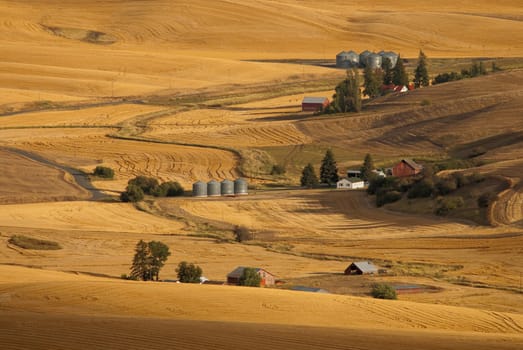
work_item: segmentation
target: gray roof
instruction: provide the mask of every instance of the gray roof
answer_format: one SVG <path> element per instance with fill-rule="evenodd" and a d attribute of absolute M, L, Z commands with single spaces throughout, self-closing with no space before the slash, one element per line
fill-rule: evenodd
<path fill-rule="evenodd" d="M 354 266 L 363 273 L 374 273 L 378 271 L 378 269 L 372 262 L 366 261 L 362 261 L 358 262 L 354 262 L 348 267 Z"/>
<path fill-rule="evenodd" d="M 323 103 L 327 98 L 325 97 L 304 97 L 302 103 Z"/>

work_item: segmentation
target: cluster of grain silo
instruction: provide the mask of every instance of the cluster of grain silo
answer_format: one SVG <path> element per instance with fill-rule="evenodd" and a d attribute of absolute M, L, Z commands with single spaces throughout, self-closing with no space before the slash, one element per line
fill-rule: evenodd
<path fill-rule="evenodd" d="M 359 55 L 355 52 L 351 50 L 352 51 L 342 51 L 336 55 L 336 67 L 341 68 L 352 68 L 365 67 L 369 66 L 373 69 L 381 68 L 384 60 L 389 59 L 391 63 L 391 68 L 394 68 L 397 62 L 399 55 L 391 51 L 381 51 L 378 53 L 372 52 L 368 50 L 363 51 Z"/>
<path fill-rule="evenodd" d="M 212 197 L 227 196 L 231 196 L 248 195 L 248 183 L 244 178 L 239 178 L 233 181 L 226 179 L 220 182 L 213 179 L 206 183 L 202 181 L 198 181 L 193 184 L 193 193 L 192 191 L 194 197 Z"/>

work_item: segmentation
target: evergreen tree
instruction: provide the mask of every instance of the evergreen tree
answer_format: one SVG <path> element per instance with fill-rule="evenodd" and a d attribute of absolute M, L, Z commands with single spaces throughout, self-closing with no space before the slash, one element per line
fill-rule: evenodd
<path fill-rule="evenodd" d="M 337 165 L 332 152 L 329 148 L 324 155 L 320 169 L 320 182 L 328 184 L 330 186 L 335 183 L 339 180 L 338 173 Z"/>
<path fill-rule="evenodd" d="M 370 66 L 367 66 L 364 71 L 364 89 L 363 93 L 371 98 L 374 98 L 380 95 L 380 89 L 383 79 L 383 71 L 377 69 L 373 70 Z"/>
<path fill-rule="evenodd" d="M 155 279 L 157 282 L 159 279 L 159 273 L 164 264 L 167 259 L 171 254 L 168 246 L 163 243 L 159 241 L 149 241 L 148 245 L 150 253 L 151 265 L 151 280 Z"/>
<path fill-rule="evenodd" d="M 131 268 L 131 272 L 130 276 L 134 279 L 146 281 L 151 279 L 150 270 L 150 266 L 151 262 L 149 248 L 146 242 L 140 240 L 137 244 L 135 249 L 135 253 L 132 264 Z"/>
<path fill-rule="evenodd" d="M 255 268 L 244 268 L 242 275 L 240 276 L 239 285 L 244 286 L 256 287 L 260 287 L 261 281 L 261 276 L 260 276 Z"/>
<path fill-rule="evenodd" d="M 393 70 L 393 84 L 401 86 L 407 86 L 409 82 L 408 74 L 407 73 L 403 64 L 403 61 L 399 55 L 398 59 L 396 64 Z"/>
<path fill-rule="evenodd" d="M 200 283 L 200 278 L 202 275 L 202 270 L 199 266 L 182 261 L 179 264 L 176 270 L 179 281 L 183 283 Z"/>
<path fill-rule="evenodd" d="M 335 93 L 333 96 L 333 101 L 334 109 L 338 112 L 361 112 L 361 103 L 360 80 L 357 70 L 353 69 L 347 71 L 347 78 L 338 84 L 335 89 Z"/>
<path fill-rule="evenodd" d="M 415 74 L 414 83 L 416 88 L 418 88 L 422 86 L 425 86 L 423 87 L 429 86 L 429 78 L 427 66 L 427 58 L 423 51 L 421 50 L 420 50 L 418 59 L 418 63 L 416 68 L 415 70 Z"/>
<path fill-rule="evenodd" d="M 370 154 L 367 154 L 364 159 L 364 161 L 363 165 L 361 169 L 361 175 L 363 180 L 368 181 L 372 178 L 374 174 L 373 171 L 375 169 L 373 160 Z"/>
<path fill-rule="evenodd" d="M 389 58 L 385 57 L 383 60 L 382 64 L 383 74 L 383 84 L 388 85 L 392 83 L 393 79 L 393 74 L 392 63 Z"/>
<path fill-rule="evenodd" d="M 359 73 L 355 68 L 347 72 L 348 88 L 348 97 L 346 102 L 347 104 L 347 111 L 354 112 L 360 112 L 362 107 L 361 100 L 361 96 L 360 85 L 361 85 Z"/>
<path fill-rule="evenodd" d="M 302 175 L 300 180 L 301 186 L 309 188 L 311 188 L 317 185 L 318 183 L 318 179 L 315 173 L 314 168 L 310 162 L 302 171 Z"/>

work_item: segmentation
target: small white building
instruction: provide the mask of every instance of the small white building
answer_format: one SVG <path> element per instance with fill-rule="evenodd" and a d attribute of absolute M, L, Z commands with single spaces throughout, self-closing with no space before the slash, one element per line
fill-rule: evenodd
<path fill-rule="evenodd" d="M 337 189 L 360 189 L 364 188 L 365 185 L 363 180 L 359 178 L 341 178 L 337 183 Z"/>

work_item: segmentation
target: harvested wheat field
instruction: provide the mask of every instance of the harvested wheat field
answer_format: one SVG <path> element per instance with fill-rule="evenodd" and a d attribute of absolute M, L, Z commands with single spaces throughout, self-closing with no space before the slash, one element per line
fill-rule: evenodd
<path fill-rule="evenodd" d="M 523 296 L 521 286 L 523 243 L 523 120 L 523 9 L 519 0 L 485 1 L 373 1 L 366 3 L 302 1 L 123 1 L 95 2 L 82 0 L 25 2 L 0 1 L 0 349 L 155 349 L 159 348 L 200 349 L 519 349 L 523 347 Z M 326 149 L 334 150 L 340 177 L 349 169 L 358 169 L 365 154 L 371 153 L 377 166 L 387 168 L 406 157 L 426 162 L 458 160 L 466 164 L 462 175 L 485 179 L 469 189 L 458 189 L 465 207 L 445 216 L 433 215 L 439 197 L 412 201 L 409 197 L 377 209 L 374 197 L 362 191 L 341 191 L 325 188 L 306 190 L 298 187 L 303 166 L 311 162 L 317 171 Z M 413 73 L 420 48 L 429 56 L 429 74 L 464 69 L 479 61 L 499 64 L 500 72 L 364 101 L 362 113 L 315 115 L 301 111 L 303 96 L 331 96 L 346 71 L 334 68 L 335 55 L 342 50 L 399 51 L 408 71 Z M 138 240 L 164 242 L 171 252 L 157 282 L 127 281 Z M 175 198 L 148 196 L 134 204 L 119 200 L 130 179 L 142 175 L 181 183 L 186 195 Z M 206 198 L 189 197 L 193 182 L 230 179 L 245 177 L 249 182 L 249 196 Z M 236 266 L 260 267 L 275 275 L 278 285 L 267 288 L 246 288 L 222 285 Z M 176 268 L 181 261 L 197 264 L 212 284 L 168 283 L 178 279 Z M 347 276 L 342 273 L 352 261 L 374 261 L 381 273 L 367 276 Z M 398 300 L 371 299 L 370 292 L 374 283 L 387 283 L 398 290 Z M 300 285 L 327 289 L 331 294 L 304 293 L 288 290 Z M 96 166 L 111 167 L 115 178 L 105 179 L 92 174 Z M 235 236 L 236 226 L 247 228 L 247 239 Z M 487 206 L 479 208 L 479 195 L 489 193 Z M 449 177 L 458 170 L 450 168 L 438 173 Z M 286 170 L 278 175 L 275 164 Z"/>

